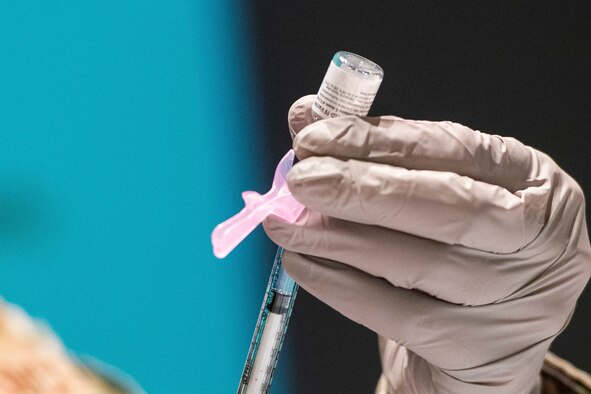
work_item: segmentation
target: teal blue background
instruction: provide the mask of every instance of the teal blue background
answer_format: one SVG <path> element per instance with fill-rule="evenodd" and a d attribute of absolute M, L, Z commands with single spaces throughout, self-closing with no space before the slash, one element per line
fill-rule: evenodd
<path fill-rule="evenodd" d="M 256 75 L 247 10 L 239 1 L 210 0 L 206 1 L 8 1 L 0 3 L 0 294 L 8 301 L 20 305 L 33 315 L 47 321 L 74 352 L 93 356 L 132 375 L 148 393 L 235 392 L 272 262 L 273 246 L 260 229 L 224 261 L 212 257 L 209 235 L 215 224 L 241 209 L 240 191 L 247 189 L 265 191 L 273 169 L 263 165 Z M 285 392 L 289 362 L 283 358 L 275 392 Z"/>

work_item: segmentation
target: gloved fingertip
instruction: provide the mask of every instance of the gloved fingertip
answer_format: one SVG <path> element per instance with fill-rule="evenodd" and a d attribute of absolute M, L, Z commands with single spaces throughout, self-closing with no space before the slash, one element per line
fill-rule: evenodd
<path fill-rule="evenodd" d="M 293 141 L 293 148 L 297 156 L 300 160 L 323 153 L 325 154 L 328 147 L 334 139 L 334 134 L 330 129 L 330 125 L 328 121 L 324 120 L 320 120 L 302 129 L 295 137 Z"/>
<path fill-rule="evenodd" d="M 290 192 L 295 199 L 299 202 L 303 204 L 298 197 L 303 186 L 305 177 L 305 165 L 302 165 L 303 161 L 298 163 L 288 172 L 287 177 L 287 185 Z"/>
<path fill-rule="evenodd" d="M 291 231 L 290 229 L 293 225 L 284 220 L 277 216 L 271 214 L 262 222 L 263 228 L 266 233 L 271 240 L 276 244 L 280 246 L 285 247 L 290 237 Z"/>
<path fill-rule="evenodd" d="M 313 122 L 314 120 L 312 116 L 312 106 L 316 98 L 316 95 L 309 95 L 301 98 L 292 104 L 288 112 L 288 125 L 292 139 L 305 127 Z"/>
<path fill-rule="evenodd" d="M 278 216 L 274 215 L 275 214 L 270 214 L 263 220 L 262 224 L 265 231 L 275 232 L 276 231 L 280 231 L 285 227 L 289 226 L 290 224 L 286 221 Z"/>
<path fill-rule="evenodd" d="M 289 275 L 301 286 L 305 288 L 321 279 L 314 276 L 314 264 L 306 255 L 291 251 L 285 250 L 282 259 L 282 264 Z"/>
<path fill-rule="evenodd" d="M 317 192 L 316 186 L 322 188 L 336 186 L 343 178 L 343 173 L 347 165 L 346 162 L 328 156 L 326 157 L 311 157 L 299 162 L 291 168 L 287 175 L 287 184 L 290 191 L 298 200 L 298 192 L 302 191 L 307 192 Z M 307 205 L 301 201 L 303 205 Z"/>
<path fill-rule="evenodd" d="M 299 144 L 294 143 L 292 147 L 298 160 L 303 160 L 313 156 L 313 152 L 303 147 Z"/>

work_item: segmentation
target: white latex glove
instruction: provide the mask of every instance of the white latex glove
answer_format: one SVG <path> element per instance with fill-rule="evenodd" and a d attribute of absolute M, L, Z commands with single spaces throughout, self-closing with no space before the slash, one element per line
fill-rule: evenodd
<path fill-rule="evenodd" d="M 393 392 L 416 393 L 535 393 L 537 377 L 550 342 L 567 326 L 578 298 L 591 274 L 591 250 L 585 222 L 584 196 L 579 185 L 548 156 L 511 138 L 485 134 L 455 123 L 406 120 L 391 116 L 372 118 L 346 117 L 322 120 L 307 126 L 313 95 L 296 101 L 290 112 L 290 127 L 296 135 L 293 146 L 301 161 L 289 172 L 289 188 L 296 199 L 309 208 L 294 225 L 271 216 L 264 224 L 270 238 L 287 249 L 282 261 L 289 274 L 306 290 L 341 313 L 388 339 L 382 343 L 384 371 Z"/>

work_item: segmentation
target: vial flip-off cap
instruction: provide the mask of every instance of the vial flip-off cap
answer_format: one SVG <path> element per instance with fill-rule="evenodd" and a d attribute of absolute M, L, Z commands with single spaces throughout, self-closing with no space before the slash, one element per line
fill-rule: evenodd
<path fill-rule="evenodd" d="M 246 191 L 241 194 L 246 206 L 240 212 L 227 220 L 217 225 L 213 231 L 211 237 L 214 255 L 219 258 L 224 258 L 271 213 L 290 223 L 294 223 L 305 207 L 293 198 L 287 186 L 287 174 L 293 165 L 295 154 L 291 149 L 280 161 L 276 168 L 272 185 L 269 191 L 263 195 L 253 191 Z"/>

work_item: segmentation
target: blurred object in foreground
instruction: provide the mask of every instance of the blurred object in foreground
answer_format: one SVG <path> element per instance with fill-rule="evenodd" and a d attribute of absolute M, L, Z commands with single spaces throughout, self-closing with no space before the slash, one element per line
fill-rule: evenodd
<path fill-rule="evenodd" d="M 104 367 L 95 368 L 95 363 L 82 364 L 74 357 L 69 354 L 59 339 L 53 333 L 49 327 L 40 322 L 35 321 L 17 306 L 9 304 L 0 299 L 0 393 L 59 393 L 63 394 L 74 393 L 78 394 L 91 393 L 132 393 L 143 392 L 138 388 L 130 388 L 136 384 L 130 382 L 130 387 L 124 388 L 109 376 L 115 374 L 110 372 L 108 377 L 100 371 L 109 370 Z"/>

